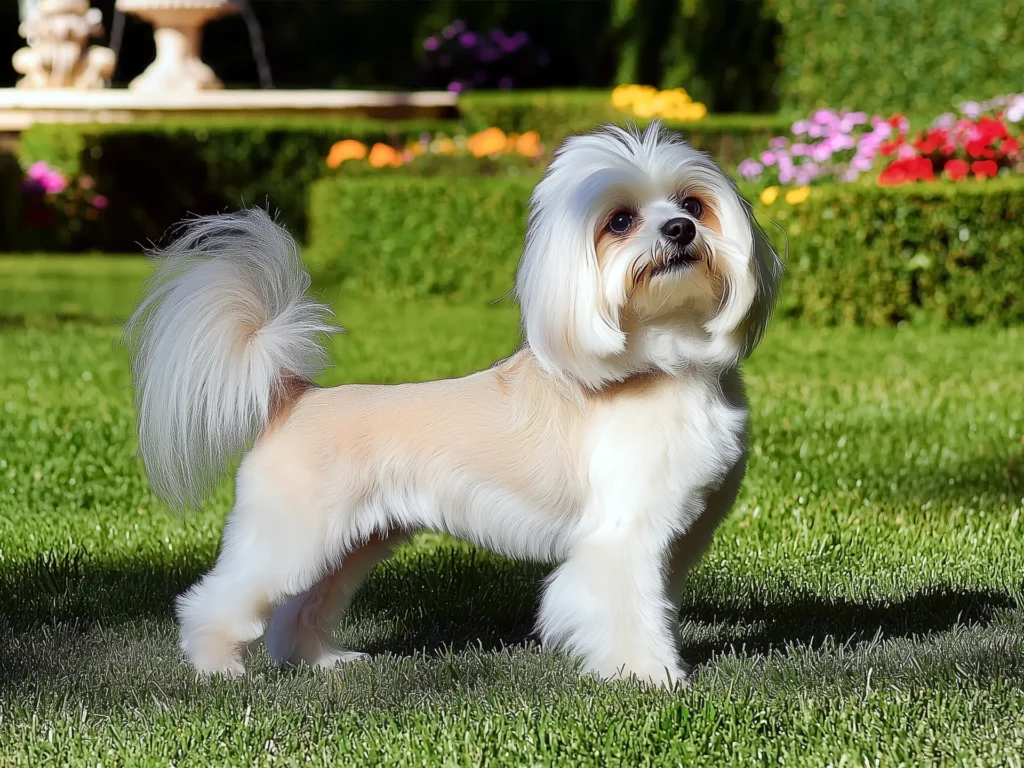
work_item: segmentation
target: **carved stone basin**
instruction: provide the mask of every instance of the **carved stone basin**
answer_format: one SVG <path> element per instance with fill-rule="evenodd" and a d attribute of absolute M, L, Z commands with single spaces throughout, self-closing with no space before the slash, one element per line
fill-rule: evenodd
<path fill-rule="evenodd" d="M 157 56 L 147 69 L 129 84 L 129 89 L 150 92 L 190 92 L 223 88 L 222 84 L 210 67 L 201 61 L 202 28 L 207 22 L 239 10 L 230 0 L 117 0 L 116 8 L 153 24 Z"/>

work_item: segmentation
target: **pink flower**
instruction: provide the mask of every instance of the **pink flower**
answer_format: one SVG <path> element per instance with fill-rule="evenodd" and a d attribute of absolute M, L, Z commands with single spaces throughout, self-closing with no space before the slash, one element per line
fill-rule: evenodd
<path fill-rule="evenodd" d="M 980 116 L 981 112 L 981 106 L 976 102 L 968 102 L 961 105 L 961 112 L 971 118 L 976 118 Z"/>
<path fill-rule="evenodd" d="M 771 139 L 768 146 L 772 149 L 785 149 L 788 144 L 788 138 L 779 136 Z"/>
<path fill-rule="evenodd" d="M 817 162 L 824 162 L 830 159 L 832 155 L 832 150 L 824 141 L 823 143 L 816 145 L 812 148 L 811 157 Z"/>
<path fill-rule="evenodd" d="M 739 164 L 738 171 L 742 177 L 749 179 L 757 177 L 763 172 L 764 168 L 761 164 L 750 158 L 748 158 Z"/>
<path fill-rule="evenodd" d="M 804 143 L 794 143 L 790 150 L 791 154 L 795 157 L 801 157 L 807 155 L 810 149 L 808 145 Z"/>
<path fill-rule="evenodd" d="M 60 172 L 52 168 L 39 180 L 45 192 L 55 194 L 62 192 L 67 187 L 67 182 Z"/>
<path fill-rule="evenodd" d="M 837 121 L 837 117 L 836 113 L 829 110 L 821 109 L 813 113 L 812 120 L 819 125 L 830 125 Z"/>
<path fill-rule="evenodd" d="M 105 209 L 108 205 L 109 202 L 107 197 L 103 195 L 95 195 L 91 202 L 93 206 L 98 209 Z"/>
<path fill-rule="evenodd" d="M 767 166 L 771 166 L 775 164 L 776 160 L 775 153 L 769 151 L 765 151 L 760 155 L 760 159 L 763 164 Z"/>
<path fill-rule="evenodd" d="M 435 37 L 429 37 L 423 41 L 423 45 L 424 49 L 428 51 L 436 51 L 440 45 L 440 41 Z"/>
<path fill-rule="evenodd" d="M 809 128 L 809 125 L 807 121 L 802 120 L 794 123 L 792 127 L 792 134 L 799 136 L 803 135 L 807 133 Z"/>
<path fill-rule="evenodd" d="M 850 167 L 853 171 L 860 172 L 866 172 L 870 170 L 872 166 L 871 158 L 863 155 L 857 155 L 851 160 Z"/>
<path fill-rule="evenodd" d="M 912 145 L 902 144 L 897 150 L 897 157 L 900 159 L 910 159 L 915 157 L 918 154 Z"/>

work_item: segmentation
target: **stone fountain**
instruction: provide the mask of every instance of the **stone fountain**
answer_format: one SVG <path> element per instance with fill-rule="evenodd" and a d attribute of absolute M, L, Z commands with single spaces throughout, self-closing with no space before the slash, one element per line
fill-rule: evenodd
<path fill-rule="evenodd" d="M 201 60 L 202 28 L 207 22 L 239 10 L 230 0 L 117 0 L 116 9 L 139 17 L 153 25 L 156 48 L 156 59 L 146 70 L 129 84 L 131 90 L 162 93 L 175 92 L 190 92 L 219 89 L 223 86 L 210 67 Z"/>
<path fill-rule="evenodd" d="M 39 0 L 33 15 L 21 22 L 18 33 L 27 40 L 28 46 L 17 51 L 12 59 L 13 69 L 24 76 L 16 83 L 19 88 L 36 89 L 74 88 L 79 89 L 97 89 L 105 87 L 113 72 L 116 60 L 114 52 L 107 48 L 87 45 L 89 39 L 102 33 L 102 13 L 97 9 L 90 8 L 88 0 Z"/>

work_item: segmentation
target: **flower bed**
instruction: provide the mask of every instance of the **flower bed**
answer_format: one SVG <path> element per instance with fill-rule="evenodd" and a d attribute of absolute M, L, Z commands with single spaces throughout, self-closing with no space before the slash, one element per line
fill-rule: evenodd
<path fill-rule="evenodd" d="M 919 181 L 931 181 L 942 175 L 955 182 L 971 176 L 977 179 L 1024 174 L 1024 93 L 980 103 L 973 102 L 962 105 L 959 116 L 949 113 L 940 116 L 924 129 L 912 133 L 909 119 L 899 114 L 886 118 L 861 112 L 817 110 L 807 119 L 794 122 L 788 135 L 775 136 L 761 153 L 740 162 L 738 172 L 745 181 L 761 185 L 802 186 L 822 182 L 854 182 L 866 175 L 883 185 L 895 185 Z"/>

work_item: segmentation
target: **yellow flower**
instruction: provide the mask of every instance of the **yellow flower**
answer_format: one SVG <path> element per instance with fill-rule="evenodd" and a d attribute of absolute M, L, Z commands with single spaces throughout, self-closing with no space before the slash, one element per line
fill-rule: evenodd
<path fill-rule="evenodd" d="M 500 128 L 494 127 L 490 127 L 470 137 L 467 141 L 466 146 L 473 155 L 478 158 L 499 153 L 505 148 L 506 142 L 506 137 L 504 133 Z"/>
<path fill-rule="evenodd" d="M 779 193 L 779 188 L 776 186 L 771 186 L 766 188 L 761 192 L 760 197 L 761 202 L 765 205 L 772 205 L 778 197 Z"/>
<path fill-rule="evenodd" d="M 362 159 L 366 156 L 367 150 L 365 145 L 358 141 L 349 139 L 337 142 L 332 146 L 327 158 L 327 164 L 329 168 L 338 168 L 342 162 L 353 159 L 358 160 Z"/>
<path fill-rule="evenodd" d="M 611 95 L 611 100 L 614 107 L 621 110 L 625 110 L 629 106 L 634 105 L 639 101 L 653 99 L 658 90 L 650 86 L 646 86 L 631 84 L 616 86 Z"/>
<path fill-rule="evenodd" d="M 377 168 L 381 168 L 385 166 L 399 167 L 404 163 L 401 154 L 391 146 L 381 143 L 376 143 L 372 148 L 369 155 L 369 162 L 372 167 Z"/>
<path fill-rule="evenodd" d="M 807 186 L 803 186 L 791 190 L 786 193 L 785 199 L 787 203 L 794 205 L 802 203 L 808 199 L 810 192 L 810 188 Z"/>
<path fill-rule="evenodd" d="M 436 141 L 436 150 L 439 154 L 446 155 L 450 155 L 454 153 L 456 147 L 454 141 L 449 138 L 442 138 Z"/>

